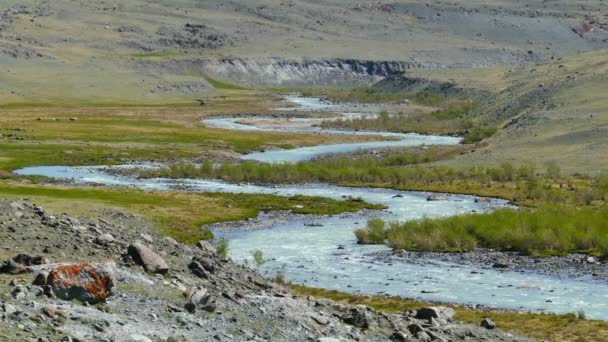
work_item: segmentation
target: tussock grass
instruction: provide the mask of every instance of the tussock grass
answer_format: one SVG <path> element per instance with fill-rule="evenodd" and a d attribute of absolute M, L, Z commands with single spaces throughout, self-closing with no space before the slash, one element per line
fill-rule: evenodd
<path fill-rule="evenodd" d="M 426 166 L 417 165 L 435 161 L 452 156 L 462 150 L 455 147 L 449 148 L 438 147 L 411 151 L 391 153 L 383 158 L 367 155 L 356 157 L 340 155 L 328 158 L 292 164 L 261 164 L 253 162 L 215 164 L 207 162 L 200 165 L 186 164 L 178 164 L 152 171 L 143 171 L 140 175 L 148 177 L 189 178 L 207 178 L 220 179 L 231 182 L 284 183 L 327 182 L 352 186 L 364 186 L 387 187 L 406 190 L 420 190 L 459 193 L 505 198 L 523 205 L 536 205 L 543 202 L 579 205 L 595 205 L 605 200 L 608 193 L 608 176 L 604 175 L 597 178 L 579 177 L 561 177 L 558 165 L 549 163 L 544 170 L 538 169 L 533 164 L 514 165 L 506 162 L 498 167 L 470 167 Z"/>
<path fill-rule="evenodd" d="M 370 220 L 367 227 L 356 232 L 357 237 L 361 243 L 385 243 L 395 249 L 444 252 L 463 251 L 470 251 L 480 247 L 495 249 L 505 251 L 515 251 L 527 254 L 554 255 L 575 252 L 589 253 L 601 256 L 608 256 L 608 236 L 606 232 L 606 222 L 608 222 L 608 208 L 570 207 L 559 205 L 543 205 L 533 210 L 499 209 L 490 213 L 460 215 L 447 218 L 428 218 L 400 223 L 387 224 L 378 220 Z"/>

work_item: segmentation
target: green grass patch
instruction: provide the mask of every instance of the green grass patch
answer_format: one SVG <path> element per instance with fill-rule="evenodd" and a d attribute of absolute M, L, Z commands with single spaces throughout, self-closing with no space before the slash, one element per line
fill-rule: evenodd
<path fill-rule="evenodd" d="M 247 88 L 243 87 L 242 87 L 236 84 L 231 83 L 223 81 L 213 78 L 210 76 L 206 74 L 202 74 L 204 79 L 208 82 L 215 88 L 219 90 L 243 90 Z"/>

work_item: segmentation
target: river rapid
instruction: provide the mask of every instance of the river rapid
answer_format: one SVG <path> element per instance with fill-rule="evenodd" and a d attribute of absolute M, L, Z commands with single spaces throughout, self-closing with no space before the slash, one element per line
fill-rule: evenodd
<path fill-rule="evenodd" d="M 425 262 L 408 263 L 400 261 L 390 262 L 373 257 L 376 252 L 388 250 L 386 246 L 363 246 L 356 243 L 353 231 L 364 226 L 370 217 L 378 217 L 388 221 L 401 221 L 421 218 L 446 216 L 470 212 L 484 212 L 508 205 L 505 201 L 496 199 L 479 201 L 473 196 L 455 195 L 438 196 L 439 200 L 427 201 L 428 193 L 382 189 L 342 187 L 325 184 L 266 186 L 247 184 L 231 184 L 216 180 L 172 179 L 137 179 L 108 173 L 106 167 L 53 167 L 31 167 L 15 171 L 22 175 L 40 175 L 69 180 L 81 184 L 95 183 L 107 186 L 133 187 L 151 190 L 185 189 L 192 191 L 271 194 L 284 196 L 299 195 L 322 196 L 340 200 L 351 197 L 360 198 L 370 203 L 384 204 L 388 209 L 371 213 L 355 213 L 298 219 L 276 224 L 267 229 L 216 232 L 230 239 L 231 258 L 252 265 L 251 250 L 262 250 L 267 261 L 259 270 L 270 275 L 281 272 L 291 281 L 311 286 L 356 293 L 395 295 L 426 300 L 488 306 L 500 308 L 562 313 L 584 311 L 588 318 L 608 319 L 608 285 L 588 278 L 580 279 L 551 277 L 530 272 L 518 272 L 507 270 L 480 269 L 476 267 L 432 260 Z M 385 147 L 460 143 L 460 138 L 408 134 L 330 131 L 313 126 L 282 127 L 241 123 L 235 118 L 207 119 L 204 124 L 211 127 L 245 131 L 259 130 L 335 134 L 380 134 L 390 140 L 350 144 L 325 145 L 276 151 L 261 152 L 244 155 L 243 159 L 275 163 L 307 160 L 324 154 Z M 280 110 L 325 111 L 336 109 L 335 105 L 311 98 L 289 97 L 285 99 L 300 106 Z"/>

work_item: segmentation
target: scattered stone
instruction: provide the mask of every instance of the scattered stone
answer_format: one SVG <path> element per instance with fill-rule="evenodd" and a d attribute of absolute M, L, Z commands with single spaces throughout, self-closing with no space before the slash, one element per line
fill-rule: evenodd
<path fill-rule="evenodd" d="M 512 265 L 510 261 L 506 259 L 498 259 L 492 266 L 493 268 L 504 269 L 510 268 Z"/>
<path fill-rule="evenodd" d="M 176 240 L 170 237 L 163 237 L 162 240 L 165 244 L 172 246 L 178 246 L 179 244 Z"/>
<path fill-rule="evenodd" d="M 169 268 L 165 260 L 155 253 L 152 250 L 140 243 L 136 242 L 128 247 L 128 255 L 132 258 L 134 262 L 143 267 L 147 272 L 163 274 L 167 273 Z"/>
<path fill-rule="evenodd" d="M 17 312 L 18 312 L 17 308 L 14 306 L 8 303 L 4 303 L 3 306 L 4 315 L 7 317 L 8 317 Z"/>
<path fill-rule="evenodd" d="M 147 234 L 142 233 L 141 235 L 140 233 L 140 237 L 145 241 L 148 243 L 153 243 L 154 240 L 153 237 Z"/>
<path fill-rule="evenodd" d="M 209 242 L 205 240 L 200 240 L 202 241 L 197 242 L 196 247 L 207 253 L 216 254 L 217 252 L 216 248 Z"/>
<path fill-rule="evenodd" d="M 25 254 L 19 254 L 11 259 L 6 261 L 2 263 L 2 266 L 0 266 L 0 273 L 6 273 L 15 274 L 24 273 L 29 271 L 29 266 L 36 266 L 50 263 L 48 259 L 42 256 L 32 256 Z"/>
<path fill-rule="evenodd" d="M 99 235 L 95 240 L 95 243 L 99 245 L 106 246 L 110 245 L 116 239 L 110 234 L 101 234 L 103 235 Z"/>
<path fill-rule="evenodd" d="M 186 309 L 191 313 L 195 312 L 197 307 L 204 308 L 210 300 L 211 297 L 207 289 L 202 287 L 198 287 L 190 290 L 187 295 L 188 295 L 188 302 L 186 305 Z"/>
<path fill-rule="evenodd" d="M 418 309 L 415 316 L 418 319 L 424 319 L 429 320 L 433 318 L 441 320 L 448 320 L 453 318 L 456 313 L 454 309 L 447 307 L 440 306 L 436 307 L 431 307 Z"/>
<path fill-rule="evenodd" d="M 366 308 L 358 306 L 350 310 L 350 315 L 343 317 L 342 320 L 346 323 L 362 329 L 367 329 L 371 326 L 370 321 Z"/>
<path fill-rule="evenodd" d="M 481 321 L 480 326 L 490 330 L 492 330 L 496 328 L 496 324 L 491 320 L 487 318 L 485 318 Z"/>
<path fill-rule="evenodd" d="M 390 340 L 396 342 L 404 342 L 409 340 L 410 339 L 408 335 L 405 333 L 399 331 L 395 331 L 390 337 Z"/>

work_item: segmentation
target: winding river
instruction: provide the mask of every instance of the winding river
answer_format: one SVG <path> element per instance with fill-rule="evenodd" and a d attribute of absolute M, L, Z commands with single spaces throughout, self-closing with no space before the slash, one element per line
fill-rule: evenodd
<path fill-rule="evenodd" d="M 262 250 L 267 261 L 259 271 L 271 274 L 282 271 L 289 280 L 311 286 L 357 293 L 396 295 L 427 300 L 468 304 L 480 304 L 493 307 L 562 313 L 584 311 L 589 318 L 608 319 L 608 285 L 588 279 L 564 279 L 525 272 L 489 270 L 431 260 L 413 263 L 397 261 L 390 263 L 383 262 L 374 257 L 375 252 L 388 250 L 383 246 L 357 246 L 353 231 L 364 226 L 370 215 L 361 213 L 350 213 L 338 215 L 298 219 L 283 223 L 278 223 L 267 229 L 244 231 L 217 232 L 230 239 L 232 259 L 243 262 L 251 259 L 250 251 L 257 249 Z M 375 212 L 371 215 L 390 221 L 443 216 L 475 211 L 482 212 L 508 205 L 503 200 L 478 201 L 472 196 L 448 195 L 436 201 L 427 201 L 428 193 L 379 189 L 342 187 L 324 184 L 265 186 L 246 184 L 233 184 L 212 180 L 137 179 L 105 173 L 106 167 L 32 167 L 14 171 L 23 175 L 41 175 L 74 181 L 81 184 L 94 183 L 109 186 L 124 186 L 153 190 L 186 189 L 193 191 L 274 194 L 285 196 L 298 195 L 323 196 L 340 200 L 349 197 L 359 197 L 368 202 L 386 205 L 388 209 Z M 327 145 L 248 154 L 242 158 L 268 162 L 289 162 L 305 160 L 327 153 L 348 152 L 368 148 L 459 143 L 459 138 L 403 134 L 362 132 L 346 132 L 356 134 L 380 134 L 392 140 L 351 144 Z M 335 133 L 311 126 L 300 125 L 296 128 L 241 123 L 237 118 L 207 119 L 204 124 L 212 127 L 247 131 L 252 130 Z M 289 97 L 289 101 L 299 104 L 299 110 L 333 110 L 335 106 L 316 99 Z"/>

